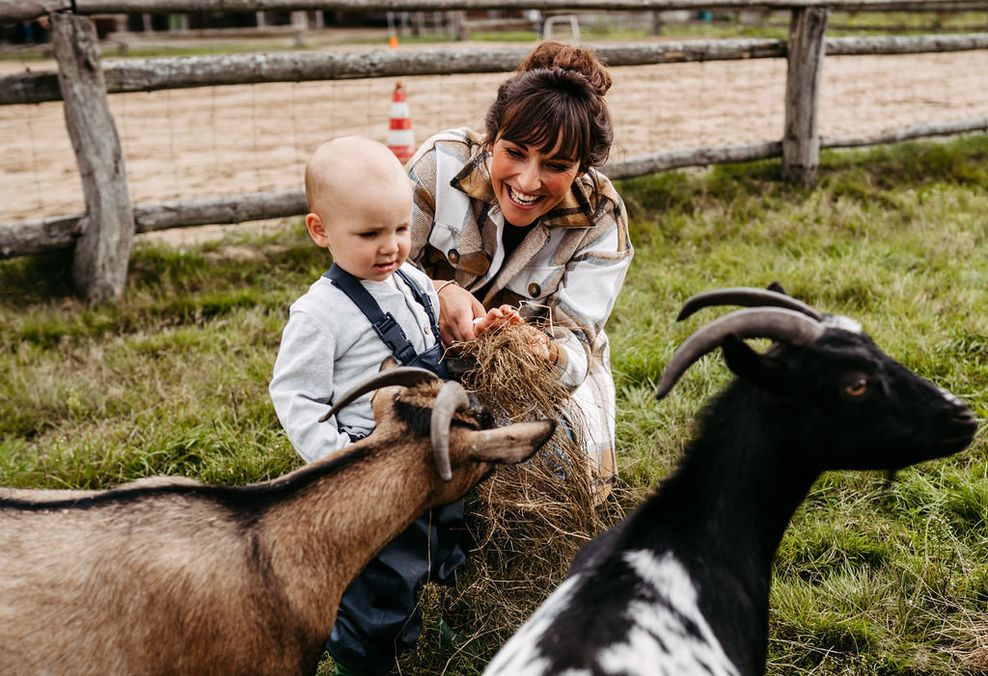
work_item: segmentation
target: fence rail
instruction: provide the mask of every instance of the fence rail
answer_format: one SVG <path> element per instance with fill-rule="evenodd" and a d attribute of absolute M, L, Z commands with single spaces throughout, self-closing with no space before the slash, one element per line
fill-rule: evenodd
<path fill-rule="evenodd" d="M 307 53 L 302 52 L 142 59 L 109 62 L 102 67 L 108 93 L 127 93 L 224 85 L 379 78 L 398 76 L 442 75 L 505 72 L 512 70 L 528 51 L 529 47 L 506 47 L 481 51 L 469 49 L 425 49 L 412 52 L 385 50 L 365 52 Z M 610 67 L 787 57 L 787 41 L 774 39 L 727 39 L 598 46 L 594 50 Z M 988 49 L 988 33 L 954 35 L 890 36 L 831 38 L 824 41 L 825 54 L 834 56 L 910 54 Z M 21 72 L 0 77 L 0 105 L 48 102 L 61 99 L 57 71 Z"/>
<path fill-rule="evenodd" d="M 0 0 L 0 20 L 51 12 L 59 72 L 27 72 L 0 77 L 0 105 L 64 100 L 67 124 L 80 167 L 87 207 L 86 214 L 0 225 L 0 258 L 74 247 L 73 276 L 82 294 L 95 301 L 116 298 L 123 292 L 130 242 L 134 233 L 212 223 L 229 223 L 297 215 L 306 211 L 302 192 L 258 193 L 203 200 L 131 206 L 120 147 L 107 104 L 107 94 L 225 85 L 503 72 L 512 70 L 530 47 L 471 50 L 461 48 L 363 52 L 295 53 L 144 59 L 100 63 L 93 22 L 80 14 L 115 12 L 251 11 L 312 8 L 368 11 L 387 10 L 492 8 L 491 0 L 436 0 L 432 2 L 349 0 L 330 3 L 301 0 L 73 0 Z M 872 136 L 821 138 L 818 124 L 821 69 L 825 55 L 909 54 L 988 49 L 988 34 L 824 38 L 830 9 L 988 9 L 988 0 L 928 0 L 922 3 L 881 0 L 720 0 L 664 0 L 646 4 L 624 0 L 505 0 L 497 8 L 652 10 L 715 8 L 782 8 L 791 12 L 789 40 L 751 39 L 701 40 L 595 47 L 609 67 L 785 57 L 788 63 L 785 108 L 785 129 L 781 140 L 754 144 L 667 151 L 610 162 L 604 169 L 608 177 L 621 178 L 682 167 L 782 157 L 785 178 L 810 187 L 815 181 L 820 148 L 865 146 L 920 137 L 988 130 L 988 118 L 920 125 Z M 109 130 L 98 139 L 86 134 L 87 120 L 106 120 Z M 95 73 L 81 96 L 75 85 Z M 76 13 L 62 11 L 71 3 Z"/>
<path fill-rule="evenodd" d="M 536 9 L 547 11 L 631 10 L 646 11 L 761 8 L 791 10 L 817 7 L 835 10 L 910 10 L 927 11 L 940 9 L 953 11 L 988 7 L 986 0 L 925 0 L 921 2 L 897 0 L 754 0 L 655 0 L 647 2 L 640 0 L 504 0 L 494 3 L 490 0 L 197 0 L 0 0 L 0 22 L 33 18 L 58 11 L 70 11 L 79 14 L 134 13 L 178 13 L 325 10 L 358 12 L 409 11 L 430 10 L 459 11 L 473 9 Z"/>

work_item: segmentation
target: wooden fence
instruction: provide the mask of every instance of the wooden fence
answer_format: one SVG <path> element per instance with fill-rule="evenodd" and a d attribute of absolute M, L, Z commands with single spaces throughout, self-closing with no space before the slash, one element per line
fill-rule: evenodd
<path fill-rule="evenodd" d="M 0 77 L 0 105 L 63 100 L 66 122 L 82 178 L 86 214 L 0 225 L 0 259 L 74 247 L 73 278 L 82 296 L 94 301 L 112 300 L 122 295 L 134 233 L 214 223 L 230 223 L 297 215 L 306 212 L 303 192 L 263 193 L 151 205 L 130 204 L 123 155 L 106 94 L 234 84 L 512 71 L 530 47 L 492 49 L 481 52 L 461 48 L 351 53 L 285 53 L 206 57 L 134 59 L 101 67 L 93 23 L 83 14 L 115 12 L 250 11 L 282 9 L 342 9 L 354 11 L 490 8 L 653 10 L 751 7 L 749 0 L 662 0 L 645 5 L 629 0 L 501 0 L 451 0 L 374 2 L 347 0 L 331 3 L 309 0 L 1 0 L 0 21 L 49 15 L 58 72 L 27 72 Z M 596 47 L 597 52 L 609 66 L 620 66 L 768 58 L 787 58 L 784 137 L 776 142 L 662 152 L 609 163 L 604 172 L 613 179 L 684 167 L 782 156 L 785 179 L 809 187 L 815 183 L 820 149 L 871 145 L 922 137 L 988 130 L 988 117 L 943 124 L 925 124 L 867 137 L 821 138 L 819 131 L 820 74 L 825 55 L 904 54 L 988 49 L 988 33 L 907 37 L 825 38 L 829 9 L 917 9 L 919 4 L 876 0 L 763 0 L 754 6 L 791 11 L 789 40 L 752 39 L 704 40 Z M 926 0 L 922 8 L 964 10 L 988 8 L 988 0 Z"/>

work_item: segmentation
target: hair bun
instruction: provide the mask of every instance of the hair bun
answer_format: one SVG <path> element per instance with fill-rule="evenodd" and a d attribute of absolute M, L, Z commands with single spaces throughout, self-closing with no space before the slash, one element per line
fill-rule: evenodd
<path fill-rule="evenodd" d="M 521 72 L 540 69 L 573 71 L 587 80 L 593 93 L 603 98 L 611 86 L 612 80 L 606 69 L 590 48 L 565 44 L 559 42 L 547 41 L 539 44 L 521 64 L 518 69 Z"/>

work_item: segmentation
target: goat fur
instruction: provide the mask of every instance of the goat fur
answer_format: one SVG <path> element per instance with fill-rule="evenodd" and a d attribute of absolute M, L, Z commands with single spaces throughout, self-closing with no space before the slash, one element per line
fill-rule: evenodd
<path fill-rule="evenodd" d="M 652 496 L 622 522 L 585 546 L 578 554 L 564 582 L 505 645 L 484 673 L 489 675 L 540 676 L 549 674 L 647 676 L 750 676 L 764 674 L 767 645 L 769 592 L 773 557 L 791 518 L 821 472 L 833 469 L 893 469 L 960 451 L 972 441 L 978 420 L 963 403 L 889 358 L 851 321 L 830 318 L 821 323 L 821 336 L 803 348 L 780 343 L 761 355 L 733 336 L 720 343 L 735 379 L 703 409 L 698 430 L 675 473 Z"/>
<path fill-rule="evenodd" d="M 427 418 L 407 402 L 435 398 L 436 384 L 426 384 L 411 390 L 394 387 L 379 391 L 373 402 L 378 425 L 373 435 L 335 455 L 271 481 L 239 487 L 205 485 L 185 479 L 152 478 L 105 491 L 3 490 L 0 500 L 0 674 L 313 674 L 345 587 L 378 551 L 427 509 L 455 501 L 500 464 L 526 460 L 551 434 L 555 424 L 545 421 L 482 431 L 475 415 L 458 413 L 449 437 L 453 479 L 442 481 L 433 465 Z"/>

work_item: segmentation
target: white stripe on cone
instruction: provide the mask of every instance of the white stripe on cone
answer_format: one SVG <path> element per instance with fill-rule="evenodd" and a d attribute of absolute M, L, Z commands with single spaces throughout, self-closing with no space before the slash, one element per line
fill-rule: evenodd
<path fill-rule="evenodd" d="M 389 130 L 387 137 L 387 146 L 413 146 L 415 142 L 414 137 L 414 131 L 410 129 L 405 130 Z"/>

